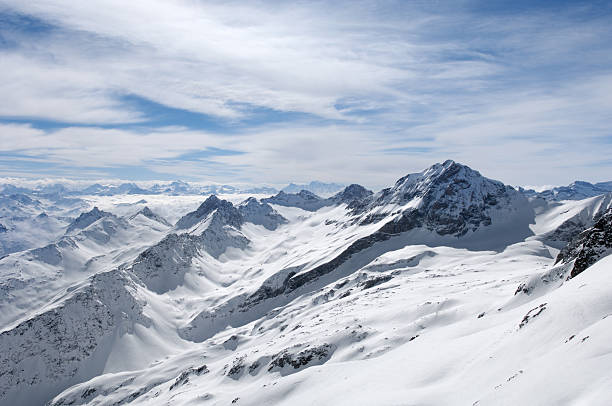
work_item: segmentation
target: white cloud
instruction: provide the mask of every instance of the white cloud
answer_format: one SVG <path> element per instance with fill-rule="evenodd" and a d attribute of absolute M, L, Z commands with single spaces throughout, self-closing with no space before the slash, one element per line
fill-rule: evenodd
<path fill-rule="evenodd" d="M 578 21 L 572 9 L 554 14 L 534 13 L 513 16 L 473 15 L 464 10 L 425 9 L 416 3 L 309 3 L 285 4 L 143 0 L 67 2 L 56 0 L 29 2 L 7 0 L 6 7 L 34 16 L 61 27 L 33 40 L 17 36 L 19 47 L 0 51 L 0 115 L 93 124 L 144 123 L 142 127 L 99 128 L 70 126 L 46 132 L 26 126 L 0 126 L 1 151 L 26 154 L 61 167 L 109 168 L 123 166 L 142 166 L 160 173 L 222 181 L 239 180 L 276 183 L 321 179 L 384 186 L 403 174 L 447 158 L 462 160 L 489 175 L 514 184 L 529 182 L 534 175 L 541 177 L 537 182 L 564 183 L 578 177 L 603 181 L 602 167 L 610 155 L 612 143 L 596 141 L 609 136 L 612 106 L 612 80 L 606 72 L 612 64 L 609 18 L 597 17 Z M 119 96 L 134 94 L 168 106 L 216 116 L 225 122 L 239 122 L 248 111 L 245 105 L 313 115 L 334 120 L 335 125 L 298 122 L 266 123 L 225 134 L 175 127 L 146 127 L 147 113 L 125 104 Z M 238 150 L 242 155 L 214 156 L 200 162 L 175 160 L 183 154 L 210 148 Z M 3 172 L 17 173 L 20 169 L 5 166 Z M 402 148 L 403 154 L 384 153 L 395 148 Z"/>
<path fill-rule="evenodd" d="M 363 11 L 310 7 L 304 4 L 289 8 L 277 5 L 213 5 L 189 1 L 74 2 L 69 8 L 62 1 L 12 2 L 11 7 L 50 21 L 69 31 L 70 35 L 53 34 L 30 47 L 28 59 L 20 63 L 49 69 L 47 61 L 40 59 L 52 54 L 56 74 L 74 75 L 74 80 L 60 80 L 69 91 L 81 90 L 83 97 L 102 98 L 115 91 L 136 94 L 163 104 L 193 111 L 227 117 L 238 117 L 241 112 L 227 104 L 233 102 L 247 103 L 279 110 L 306 112 L 329 118 L 350 118 L 333 108 L 337 100 L 349 97 L 366 100 L 384 97 L 392 101 L 403 96 L 395 87 L 400 83 L 419 83 L 426 69 L 436 80 L 461 79 L 479 76 L 493 69 L 487 62 L 439 63 L 429 60 L 451 43 L 422 44 L 413 34 L 432 18 L 414 17 L 410 20 L 376 21 Z M 48 94 L 51 102 L 55 101 L 60 89 L 48 86 L 54 76 L 36 74 L 44 82 L 35 96 L 44 103 L 44 93 Z M 41 113 L 16 104 L 13 115 L 36 115 Z M 100 122 L 97 115 L 82 118 L 82 122 Z M 19 87 L 9 93 L 19 98 L 24 89 Z M 57 109 L 57 119 L 64 121 L 65 111 Z M 119 114 L 116 120 L 127 119 Z M 28 101 L 32 95 L 25 93 Z"/>

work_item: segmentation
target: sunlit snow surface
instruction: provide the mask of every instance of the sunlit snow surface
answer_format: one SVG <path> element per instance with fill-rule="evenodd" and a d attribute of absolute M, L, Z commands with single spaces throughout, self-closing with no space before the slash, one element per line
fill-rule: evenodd
<path fill-rule="evenodd" d="M 349 264 L 292 293 L 275 296 L 251 307 L 239 306 L 262 285 L 278 288 L 289 271 L 299 275 L 333 258 L 353 242 L 376 231 L 381 224 L 357 225 L 344 204 L 311 211 L 271 204 L 286 221 L 275 230 L 244 222 L 239 232 L 250 242 L 246 248 L 229 247 L 217 258 L 202 250 L 189 260 L 177 286 L 157 286 L 160 294 L 146 288 L 147 280 L 132 279 L 129 266 L 145 250 L 176 229 L 136 213 L 145 207 L 172 224 L 205 201 L 203 196 L 83 196 L 84 206 L 77 211 L 66 206 L 66 218 L 95 207 L 113 216 L 73 235 L 62 237 L 68 218 L 52 233 L 41 233 L 27 248 L 52 247 L 41 251 L 29 250 L 12 253 L 0 261 L 0 331 L 4 334 L 27 320 L 34 319 L 33 329 L 43 326 L 41 316 L 56 308 L 60 329 L 69 328 L 79 340 L 65 340 L 66 352 L 80 358 L 77 346 L 96 345 L 93 354 L 56 370 L 53 378 L 37 373 L 48 360 L 63 359 L 52 346 L 37 349 L 41 353 L 16 365 L 25 371 L 0 398 L 0 404 L 107 405 L 131 404 L 152 405 L 374 405 L 528 405 L 561 404 L 607 405 L 612 401 L 612 257 L 605 257 L 575 278 L 535 295 L 515 294 L 518 285 L 552 268 L 557 249 L 543 237 L 572 216 L 591 216 L 604 202 L 599 197 L 536 208 L 533 236 L 497 251 L 483 251 L 435 236 L 414 233 L 354 255 Z M 11 346 L 0 348 L 4 360 L 16 360 L 32 341 L 48 342 L 34 332 L 4 342 Z M 106 329 L 100 328 L 100 337 L 89 335 L 92 309 L 101 301 L 106 304 L 96 312 Z M 238 205 L 249 195 L 218 196 Z M 210 217 L 189 232 L 198 234 L 209 227 Z M 74 298 L 79 292 L 94 299 L 85 306 Z M 168 257 L 183 260 L 184 253 L 169 250 Z M 419 239 L 429 244 L 411 245 Z"/>

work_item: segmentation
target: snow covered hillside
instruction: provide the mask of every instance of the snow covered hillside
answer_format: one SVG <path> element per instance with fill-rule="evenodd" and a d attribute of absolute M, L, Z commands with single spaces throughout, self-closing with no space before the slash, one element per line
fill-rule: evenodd
<path fill-rule="evenodd" d="M 403 177 L 392 186 L 375 193 L 355 183 L 333 195 L 321 197 L 309 191 L 208 195 L 181 194 L 182 183 L 173 184 L 172 195 L 151 194 L 131 188 L 132 193 L 105 195 L 102 191 L 68 199 L 12 190 L 0 200 L 3 226 L 14 234 L 3 241 L 0 274 L 0 405 L 265 405 L 364 405 L 512 405 L 573 404 L 608 405 L 612 400 L 612 296 L 612 206 L 610 193 L 562 200 L 559 194 L 537 194 L 515 189 L 452 160 Z"/>

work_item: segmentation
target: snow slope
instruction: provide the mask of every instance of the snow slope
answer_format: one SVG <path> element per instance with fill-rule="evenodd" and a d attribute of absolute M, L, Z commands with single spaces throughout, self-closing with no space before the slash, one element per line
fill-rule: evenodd
<path fill-rule="evenodd" d="M 567 200 L 581 200 L 592 197 L 612 192 L 612 182 L 601 182 L 593 184 L 583 181 L 576 181 L 567 186 L 555 187 L 551 189 L 538 192 L 532 190 L 524 191 L 531 196 L 535 196 L 549 200 L 556 200 L 560 201 Z"/>
<path fill-rule="evenodd" d="M 544 202 L 526 198 L 522 193 L 458 163 L 448 161 L 402 178 L 392 187 L 374 194 L 354 184 L 327 200 L 308 193 L 282 193 L 270 199 L 236 195 L 212 197 L 127 195 L 90 197 L 84 217 L 64 227 L 72 231 L 49 244 L 14 253 L 0 261 L 0 305 L 3 311 L 0 327 L 0 405 L 118 405 L 122 404 L 175 405 L 450 404 L 608 404 L 612 400 L 611 339 L 610 255 L 598 248 L 607 231 L 596 225 L 590 240 L 598 256 L 573 278 L 564 280 L 575 260 L 570 255 L 555 265 L 558 247 L 549 245 L 550 233 L 577 216 L 593 222 L 608 220 L 598 214 L 607 203 L 599 197 L 580 201 Z"/>

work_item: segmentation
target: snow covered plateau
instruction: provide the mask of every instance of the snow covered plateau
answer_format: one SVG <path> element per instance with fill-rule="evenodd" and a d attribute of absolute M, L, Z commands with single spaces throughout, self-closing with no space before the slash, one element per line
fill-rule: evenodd
<path fill-rule="evenodd" d="M 451 160 L 400 178 L 394 185 L 375 193 L 355 184 L 323 197 L 294 185 L 277 193 L 264 188 L 213 194 L 197 193 L 180 183 L 154 191 L 133 185 L 120 189 L 93 185 L 77 194 L 60 187 L 44 191 L 5 185 L 0 194 L 0 406 L 125 405 L 612 405 L 612 230 L 612 184 L 580 182 L 543 192 L 512 188 Z"/>

